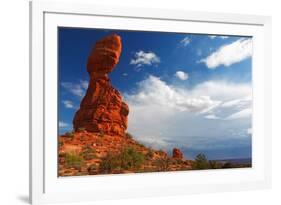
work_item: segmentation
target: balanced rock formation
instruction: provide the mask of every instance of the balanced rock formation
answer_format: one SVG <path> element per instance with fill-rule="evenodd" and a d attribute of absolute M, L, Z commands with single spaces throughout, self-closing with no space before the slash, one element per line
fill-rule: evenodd
<path fill-rule="evenodd" d="M 129 109 L 128 105 L 122 101 L 122 97 L 118 90 L 111 85 L 108 75 L 114 68 L 118 62 L 121 53 L 122 45 L 120 36 L 114 34 L 106 37 L 96 42 L 96 43 L 89 56 L 87 66 L 87 70 L 90 76 L 90 80 L 86 95 L 85 95 L 80 104 L 80 108 L 76 113 L 73 122 L 74 130 L 84 129 L 90 132 L 96 132 L 111 135 L 118 135 L 123 136 L 125 131 L 127 128 Z"/>
<path fill-rule="evenodd" d="M 181 159 L 182 161 L 183 157 L 183 154 L 180 149 L 176 148 L 173 149 L 173 153 L 172 157 L 176 159 Z"/>

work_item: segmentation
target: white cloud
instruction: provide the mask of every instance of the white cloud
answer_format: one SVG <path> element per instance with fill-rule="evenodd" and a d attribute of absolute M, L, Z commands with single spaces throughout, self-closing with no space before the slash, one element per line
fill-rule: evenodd
<path fill-rule="evenodd" d="M 69 92 L 76 96 L 81 97 L 83 97 L 85 95 L 88 85 L 88 81 L 84 80 L 80 80 L 79 83 L 63 82 L 61 83 L 62 87 L 63 87 Z"/>
<path fill-rule="evenodd" d="M 187 36 L 188 37 L 183 38 L 180 42 L 181 45 L 185 47 L 189 44 L 191 43 L 191 39 Z"/>
<path fill-rule="evenodd" d="M 135 65 L 138 67 L 145 65 L 149 65 L 156 64 L 160 63 L 160 59 L 155 53 L 151 52 L 152 51 L 146 52 L 141 50 L 137 52 L 136 52 L 133 59 L 131 59 L 130 64 Z"/>
<path fill-rule="evenodd" d="M 175 74 L 175 76 L 181 80 L 187 80 L 189 76 L 187 75 L 189 74 L 182 71 L 177 71 Z"/>
<path fill-rule="evenodd" d="M 137 140 L 138 141 L 145 144 L 146 146 L 155 148 L 160 149 L 166 149 L 168 147 L 169 143 L 164 139 L 160 138 L 157 136 L 136 136 L 136 137 L 134 136 Z"/>
<path fill-rule="evenodd" d="M 59 126 L 60 128 L 64 128 L 69 127 L 69 124 L 62 121 L 59 121 Z"/>
<path fill-rule="evenodd" d="M 202 51 L 201 49 L 197 49 L 196 53 L 197 53 L 198 56 L 201 56 L 203 52 Z"/>
<path fill-rule="evenodd" d="M 62 102 L 66 108 L 74 108 L 74 105 L 72 101 L 68 100 L 66 100 L 62 101 Z"/>
<path fill-rule="evenodd" d="M 219 119 L 221 118 L 215 115 L 211 114 L 210 115 L 206 115 L 205 118 L 208 119 Z"/>
<path fill-rule="evenodd" d="M 89 82 L 86 80 L 80 80 L 81 87 L 85 89 L 85 91 L 88 87 Z"/>
<path fill-rule="evenodd" d="M 231 101 L 227 101 L 220 106 L 225 107 L 234 107 L 234 106 L 238 107 L 242 107 L 250 105 L 252 101 L 251 98 L 251 96 L 246 96 L 245 98 L 232 100 Z"/>
<path fill-rule="evenodd" d="M 125 94 L 126 99 L 130 102 L 138 104 L 144 106 L 153 104 L 154 105 L 169 107 L 177 110 L 190 112 L 203 113 L 208 111 L 212 109 L 217 106 L 221 102 L 212 100 L 210 96 L 204 95 L 194 95 L 187 90 L 167 85 L 165 82 L 154 76 L 150 75 L 147 79 L 139 83 L 139 92 L 131 95 Z"/>
<path fill-rule="evenodd" d="M 251 57 L 252 53 L 252 39 L 248 39 L 242 38 L 232 43 L 221 46 L 219 49 L 212 53 L 206 58 L 199 61 L 205 63 L 208 68 L 213 69 L 221 65 L 228 66 L 233 65 L 231 64 L 237 63 Z"/>
<path fill-rule="evenodd" d="M 250 118 L 252 114 L 252 110 L 251 108 L 247 108 L 242 110 L 232 114 L 225 119 L 231 120 L 245 118 Z"/>
<path fill-rule="evenodd" d="M 208 37 L 212 39 L 218 38 L 222 39 L 226 39 L 230 37 L 222 35 L 221 35 L 209 35 Z"/>
<path fill-rule="evenodd" d="M 249 113 L 243 117 L 243 112 L 247 114 L 246 109 L 251 110 L 250 103 L 244 103 L 247 98 L 249 102 L 252 90 L 250 84 L 236 84 L 223 81 L 209 81 L 201 83 L 191 88 L 184 88 L 169 84 L 154 76 L 149 76 L 148 78 L 140 82 L 137 88 L 131 93 L 125 93 L 124 97 L 130 108 L 128 131 L 134 135 L 140 141 L 144 142 L 146 145 L 154 147 L 158 144 L 162 147 L 170 147 L 169 141 L 175 141 L 174 146 L 179 142 L 184 142 L 188 145 L 200 147 L 206 142 L 211 143 L 210 147 L 220 139 L 232 138 L 240 138 L 246 136 L 246 133 L 237 135 L 238 131 L 245 130 L 251 127 L 251 121 Z M 239 103 L 234 100 L 240 99 Z M 244 118 L 238 119 L 239 115 Z M 242 112 L 241 115 L 236 113 Z"/>
<path fill-rule="evenodd" d="M 247 134 L 251 135 L 252 133 L 252 128 L 248 128 L 246 132 L 247 132 Z"/>
<path fill-rule="evenodd" d="M 206 81 L 199 84 L 193 89 L 190 91 L 195 95 L 208 95 L 215 99 L 219 99 L 223 101 L 222 105 L 229 101 L 233 101 L 237 99 L 252 99 L 248 96 L 251 96 L 252 90 L 252 89 L 251 85 L 247 83 L 243 84 L 238 84 L 232 83 L 225 81 Z"/>
<path fill-rule="evenodd" d="M 230 37 L 226 36 L 220 36 L 221 39 L 228 39 Z"/>

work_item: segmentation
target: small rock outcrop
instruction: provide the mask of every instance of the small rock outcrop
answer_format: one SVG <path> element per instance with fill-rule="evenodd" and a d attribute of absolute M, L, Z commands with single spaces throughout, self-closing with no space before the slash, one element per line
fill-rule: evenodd
<path fill-rule="evenodd" d="M 180 149 L 176 148 L 173 149 L 173 153 L 172 157 L 176 159 L 181 159 L 182 161 L 183 157 L 184 159 L 183 154 Z"/>
<path fill-rule="evenodd" d="M 104 134 L 123 136 L 125 131 L 127 128 L 129 109 L 128 105 L 122 101 L 122 97 L 118 90 L 111 85 L 108 75 L 114 68 L 118 62 L 121 53 L 122 45 L 120 36 L 113 34 L 106 37 L 96 42 L 96 43 L 89 56 L 87 64 L 87 70 L 90 76 L 90 82 L 86 94 L 82 100 L 80 105 L 80 109 L 75 114 L 73 121 L 74 130 L 84 129 L 90 132 L 96 132 Z"/>

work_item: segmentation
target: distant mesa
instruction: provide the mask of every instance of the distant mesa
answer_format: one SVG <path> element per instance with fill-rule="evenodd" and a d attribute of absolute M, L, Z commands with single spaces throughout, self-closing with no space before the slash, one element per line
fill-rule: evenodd
<path fill-rule="evenodd" d="M 73 121 L 74 130 L 77 131 L 81 128 L 91 132 L 95 132 L 113 135 L 118 135 L 123 136 L 128 125 L 128 120 L 129 108 L 127 104 L 122 101 L 122 97 L 118 90 L 113 87 L 107 74 L 112 71 L 117 63 L 118 63 L 122 48 L 121 37 L 115 34 L 106 37 L 96 42 L 96 43 L 89 56 L 87 66 L 87 70 L 90 76 L 90 82 L 86 94 L 80 104 L 80 108 L 75 115 Z"/>

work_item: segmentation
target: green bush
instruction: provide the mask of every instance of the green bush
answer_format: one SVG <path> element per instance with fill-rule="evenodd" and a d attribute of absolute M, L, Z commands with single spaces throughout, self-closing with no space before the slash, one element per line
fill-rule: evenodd
<path fill-rule="evenodd" d="M 157 171 L 168 171 L 169 167 L 172 162 L 166 155 L 165 157 L 157 159 L 155 162 L 156 168 L 157 166 Z"/>
<path fill-rule="evenodd" d="M 79 130 L 77 131 L 82 132 L 86 130 L 84 127 L 81 127 L 77 129 Z"/>
<path fill-rule="evenodd" d="M 96 154 L 94 153 L 96 153 L 95 149 L 93 149 L 90 145 L 86 145 L 82 148 L 82 152 L 79 154 L 86 160 L 90 160 L 96 158 Z"/>
<path fill-rule="evenodd" d="M 165 157 L 166 153 L 164 150 L 161 149 L 158 151 L 160 155 L 164 155 Z"/>
<path fill-rule="evenodd" d="M 131 148 L 127 148 L 123 149 L 120 155 L 121 163 L 121 168 L 126 170 L 130 170 L 132 169 L 134 170 L 139 169 L 144 160 L 144 156 L 143 153 L 136 151 L 134 148 L 130 147 Z"/>
<path fill-rule="evenodd" d="M 139 142 L 137 142 L 137 145 L 143 148 L 145 148 L 145 146 Z"/>
<path fill-rule="evenodd" d="M 141 166 L 141 165 L 144 161 L 144 155 L 140 152 L 136 151 L 134 148 L 130 147 L 129 148 L 125 148 L 118 154 L 109 152 L 105 158 L 104 158 L 100 164 L 100 171 L 103 173 L 111 173 L 112 171 L 119 170 L 128 170 L 137 171 Z"/>
<path fill-rule="evenodd" d="M 130 139 L 134 138 L 133 135 L 128 132 L 126 132 L 125 134 L 125 138 L 126 137 Z"/>
<path fill-rule="evenodd" d="M 200 154 L 197 155 L 194 162 L 193 161 L 192 168 L 195 169 L 209 169 L 210 167 L 209 162 L 206 157 L 205 155 L 200 153 Z"/>
<path fill-rule="evenodd" d="M 222 167 L 223 168 L 234 168 L 235 167 L 234 164 L 231 163 L 231 162 L 227 162 L 223 164 Z"/>
<path fill-rule="evenodd" d="M 214 160 L 210 160 L 209 163 L 209 168 L 212 169 L 218 169 L 222 168 L 222 164 Z"/>
<path fill-rule="evenodd" d="M 91 164 L 88 168 L 88 173 L 92 175 L 93 174 L 98 174 L 98 169 L 97 165 L 93 164 Z"/>
<path fill-rule="evenodd" d="M 82 157 L 81 156 L 74 153 L 67 153 L 65 156 L 65 162 L 67 167 L 71 168 L 82 169 L 80 168 L 84 165 L 84 161 Z"/>
<path fill-rule="evenodd" d="M 115 170 L 120 169 L 120 159 L 118 159 L 118 155 L 114 154 L 110 152 L 106 155 L 106 156 L 101 162 L 99 168 L 99 169 L 101 173 L 110 173 Z"/>
<path fill-rule="evenodd" d="M 154 154 L 152 150 L 150 148 L 149 151 L 146 153 L 145 158 L 148 160 L 153 158 Z"/>
<path fill-rule="evenodd" d="M 85 136 L 83 134 L 81 137 L 80 135 L 80 140 L 83 141 L 85 140 Z"/>
<path fill-rule="evenodd" d="M 104 131 L 102 129 L 99 134 L 100 137 L 104 137 L 105 135 Z"/>
<path fill-rule="evenodd" d="M 65 144 L 61 141 L 59 141 L 58 144 L 59 147 L 64 145 Z"/>
<path fill-rule="evenodd" d="M 66 157 L 66 153 L 62 152 L 60 152 L 59 155 L 59 157 L 63 158 Z"/>

